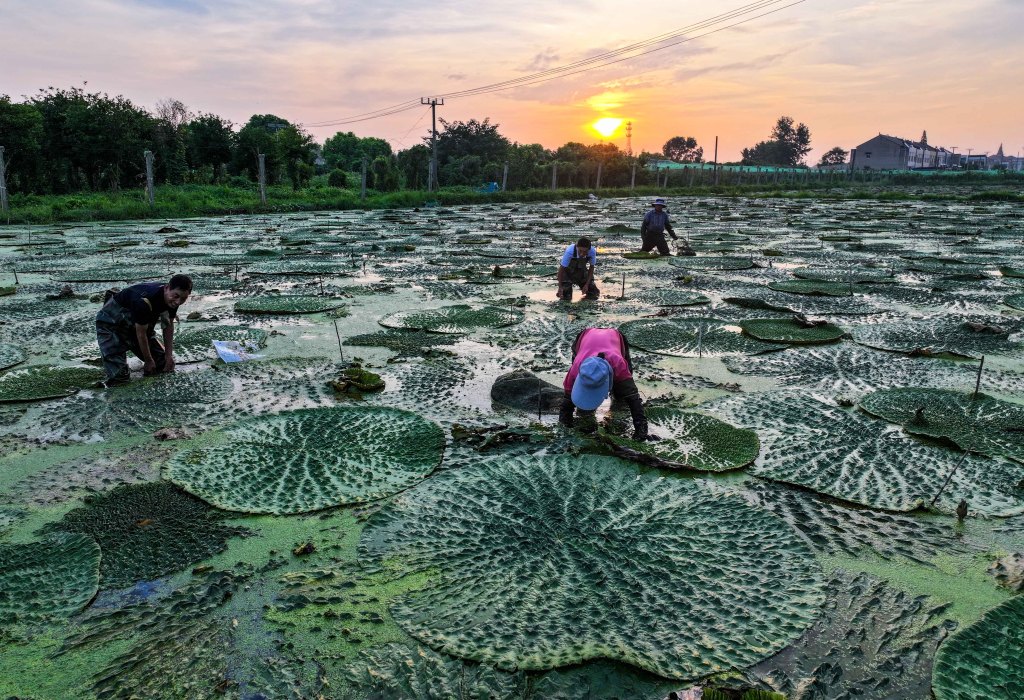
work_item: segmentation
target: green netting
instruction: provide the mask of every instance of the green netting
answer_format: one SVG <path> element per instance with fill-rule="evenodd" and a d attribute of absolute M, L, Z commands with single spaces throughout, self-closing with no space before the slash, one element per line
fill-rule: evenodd
<path fill-rule="evenodd" d="M 242 421 L 214 436 L 211 445 L 182 451 L 165 466 L 165 476 L 186 490 L 225 510 L 279 514 L 304 512 L 382 498 L 418 482 L 438 466 L 445 437 L 438 426 L 412 413 L 390 408 L 364 407 L 342 407 L 294 411 Z"/>
<path fill-rule="evenodd" d="M 655 289 L 651 290 L 645 290 L 631 296 L 638 301 L 655 306 L 664 307 L 686 306 L 703 304 L 711 302 L 709 298 L 700 293 L 674 289 Z"/>
<path fill-rule="evenodd" d="M 4 370 L 19 364 L 25 360 L 26 356 L 22 348 L 16 345 L 4 343 L 0 343 L 0 370 Z"/>
<path fill-rule="evenodd" d="M 843 329 L 831 323 L 810 326 L 800 323 L 791 317 L 787 319 L 753 319 L 740 321 L 739 325 L 745 333 L 759 340 L 772 343 L 777 343 L 803 345 L 833 342 L 840 339 L 846 333 Z"/>
<path fill-rule="evenodd" d="M 665 462 L 702 471 L 725 471 L 740 468 L 754 462 L 761 448 L 755 431 L 741 429 L 707 415 L 666 406 L 648 407 L 645 412 L 650 424 L 650 432 L 663 439 L 653 443 L 639 443 L 622 439 L 621 444 L 646 454 L 650 454 Z"/>
<path fill-rule="evenodd" d="M 104 588 L 121 588 L 179 571 L 224 549 L 229 538 L 246 532 L 240 529 L 224 525 L 208 505 L 165 482 L 122 485 L 107 493 L 87 498 L 84 506 L 71 511 L 61 520 L 47 527 L 47 531 L 85 534 L 97 542 L 102 552 L 101 573 Z"/>
<path fill-rule="evenodd" d="M 62 534 L 26 544 L 0 544 L 0 624 L 37 621 L 52 617 L 68 617 L 78 612 L 90 602 L 98 590 L 101 551 L 94 540 L 82 534 Z"/>
<path fill-rule="evenodd" d="M 771 282 L 767 286 L 772 290 L 793 294 L 820 296 L 833 296 L 840 297 L 851 296 L 853 292 L 852 283 L 811 280 L 787 280 Z"/>
<path fill-rule="evenodd" d="M 728 256 L 712 257 L 673 257 L 669 260 L 670 264 L 676 267 L 692 270 L 713 271 L 744 270 L 754 267 L 753 261 L 748 258 Z"/>
<path fill-rule="evenodd" d="M 250 314 L 270 314 L 285 315 L 317 313 L 345 307 L 345 300 L 318 296 L 296 295 L 267 295 L 269 296 L 249 297 L 235 302 L 234 309 L 237 313 Z"/>
<path fill-rule="evenodd" d="M 1004 456 L 1024 462 L 1024 406 L 999 400 L 980 393 L 976 395 L 950 390 L 922 388 L 893 388 L 875 392 L 861 400 L 860 407 L 871 414 L 900 425 L 910 433 L 931 437 L 949 439 L 962 449 L 991 456 Z"/>
<path fill-rule="evenodd" d="M 261 348 L 265 345 L 269 334 L 263 330 L 231 325 L 218 325 L 195 330 L 189 330 L 178 334 L 174 340 L 174 354 L 176 362 L 184 364 L 204 361 L 218 358 L 213 345 L 213 340 L 228 341 L 239 341 L 253 348 Z"/>
<path fill-rule="evenodd" d="M 1024 514 L 1024 493 L 1017 487 L 1024 475 L 1024 466 L 972 455 L 961 461 L 962 452 L 923 443 L 886 423 L 855 410 L 841 407 L 828 399 L 796 390 L 721 399 L 701 407 L 737 425 L 756 430 L 762 442 L 763 454 L 749 470 L 755 475 L 800 486 L 847 501 L 885 510 L 908 511 L 931 503 L 950 474 L 954 474 L 934 507 L 951 514 L 962 497 L 974 512 L 1001 517 Z"/>
<path fill-rule="evenodd" d="M 1018 595 L 989 611 L 978 621 L 954 635 L 939 650 L 935 659 L 933 674 L 933 691 L 937 700 L 990 700 L 996 698 L 1014 699 L 1024 697 L 1024 636 L 1024 596 Z"/>
<path fill-rule="evenodd" d="M 901 321 L 857 326 L 852 331 L 853 339 L 861 344 L 883 350 L 914 354 L 949 354 L 975 358 L 985 355 L 1019 355 L 1024 347 L 1011 339 L 1011 327 L 1006 324 L 1006 319 L 980 319 L 976 321 L 964 318 L 940 318 L 936 319 Z"/>
<path fill-rule="evenodd" d="M 44 365 L 39 365 L 8 371 L 0 376 L 0 403 L 37 401 L 68 396 L 84 388 L 92 386 L 103 379 L 105 375 L 101 370 L 85 367 L 71 367 Z"/>
<path fill-rule="evenodd" d="M 611 457 L 504 457 L 437 475 L 392 501 L 371 517 L 360 541 L 360 555 L 372 561 L 394 561 L 413 571 L 437 572 L 435 585 L 401 596 L 392 607 L 393 618 L 414 637 L 436 650 L 508 669 L 548 669 L 597 658 L 617 659 L 672 678 L 695 678 L 746 666 L 779 650 L 808 627 L 821 601 L 820 574 L 811 553 L 782 522 L 736 497 L 716 495 L 696 481 L 666 479 Z"/>
<path fill-rule="evenodd" d="M 671 318 L 667 319 L 641 319 L 627 322 L 619 328 L 632 346 L 652 353 L 681 357 L 708 357 L 735 354 L 755 354 L 784 349 L 784 345 L 768 343 L 743 334 L 739 326 L 723 320 L 712 318 Z"/>
<path fill-rule="evenodd" d="M 379 321 L 382 326 L 395 329 L 420 330 L 436 333 L 459 334 L 467 333 L 478 328 L 500 328 L 520 323 L 525 316 L 521 310 L 510 307 L 502 308 L 492 306 L 476 307 L 465 305 L 455 305 L 437 309 L 404 311 L 389 315 Z"/>

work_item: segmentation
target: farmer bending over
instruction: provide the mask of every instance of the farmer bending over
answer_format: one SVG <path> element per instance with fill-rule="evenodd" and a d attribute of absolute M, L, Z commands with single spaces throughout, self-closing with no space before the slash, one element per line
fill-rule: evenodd
<path fill-rule="evenodd" d="M 649 252 L 656 247 L 660 255 L 670 255 L 670 250 L 664 235 L 666 231 L 670 234 L 673 240 L 678 240 L 669 220 L 669 216 L 665 208 L 665 199 L 660 197 L 655 199 L 652 205 L 653 209 L 646 213 L 641 226 L 642 252 Z"/>
<path fill-rule="evenodd" d="M 596 253 L 589 239 L 582 236 L 576 243 L 568 246 L 563 254 L 558 270 L 558 290 L 556 296 L 567 301 L 571 300 L 574 284 L 580 287 L 585 299 L 596 300 L 599 296 L 599 290 L 593 280 L 596 263 Z"/>
<path fill-rule="evenodd" d="M 186 301 L 192 290 L 192 279 L 187 275 L 175 274 L 167 284 L 143 283 L 130 286 L 115 293 L 108 293 L 108 297 L 96 317 L 97 338 L 109 387 L 130 381 L 126 357 L 128 349 L 144 362 L 143 372 L 145 376 L 174 371 L 173 340 L 173 324 L 178 306 Z M 158 321 L 162 325 L 163 346 L 155 338 L 155 326 Z"/>
<path fill-rule="evenodd" d="M 578 335 L 573 344 L 573 363 L 563 383 L 565 393 L 561 407 L 559 423 L 572 428 L 575 410 L 592 415 L 611 393 L 614 399 L 628 404 L 634 428 L 633 439 L 639 441 L 658 438 L 648 435 L 648 425 L 639 392 L 632 376 L 632 364 L 626 339 L 616 328 L 586 328 Z"/>

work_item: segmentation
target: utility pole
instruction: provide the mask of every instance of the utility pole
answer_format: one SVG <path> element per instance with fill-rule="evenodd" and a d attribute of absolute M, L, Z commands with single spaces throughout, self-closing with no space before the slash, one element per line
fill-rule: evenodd
<path fill-rule="evenodd" d="M 9 209 L 8 194 L 6 182 L 6 166 L 4 158 L 5 147 L 0 145 L 0 210 L 4 215 L 9 217 Z"/>
<path fill-rule="evenodd" d="M 557 187 L 557 173 L 558 165 L 557 161 L 553 161 L 552 166 L 553 166 L 552 171 L 552 180 L 551 189 L 556 191 Z"/>
<path fill-rule="evenodd" d="M 509 168 L 509 164 L 506 160 L 503 167 L 503 172 L 501 190 L 502 192 L 506 191 L 507 180 Z"/>
<path fill-rule="evenodd" d="M 363 155 L 362 160 L 361 189 L 360 199 L 365 199 L 366 195 L 367 177 L 367 157 Z"/>
<path fill-rule="evenodd" d="M 421 100 L 421 105 L 427 105 L 431 106 L 432 118 L 431 147 L 432 151 L 432 165 L 430 182 L 428 182 L 428 191 L 433 191 L 439 187 L 438 180 L 437 136 L 436 121 L 436 106 L 443 105 L 445 100 L 431 97 L 423 97 Z"/>
<path fill-rule="evenodd" d="M 626 127 L 626 155 L 631 158 L 633 154 L 631 145 L 632 129 L 632 122 L 627 120 Z"/>
<path fill-rule="evenodd" d="M 603 165 L 603 161 L 598 161 L 598 167 L 596 181 L 595 189 L 600 189 L 601 185 L 601 180 Z"/>
<path fill-rule="evenodd" d="M 631 173 L 631 181 L 630 188 L 631 190 L 635 188 L 636 170 L 637 166 L 635 160 L 632 164 Z"/>

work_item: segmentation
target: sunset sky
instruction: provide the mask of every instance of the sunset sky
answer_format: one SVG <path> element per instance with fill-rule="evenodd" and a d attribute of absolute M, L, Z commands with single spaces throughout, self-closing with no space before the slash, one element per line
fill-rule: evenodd
<path fill-rule="evenodd" d="M 0 34 L 5 56 L 0 91 L 16 99 L 46 86 L 69 87 L 88 81 L 87 89 L 123 95 L 148 108 L 168 96 L 180 99 L 195 111 L 214 112 L 241 124 L 253 113 L 271 113 L 305 125 L 337 120 L 427 96 L 479 87 L 554 68 L 685 27 L 750 3 L 686 0 L 643 2 L 521 0 L 515 3 L 436 0 L 431 3 L 324 0 L 4 0 Z M 760 19 L 613 65 L 532 86 L 446 101 L 438 115 L 450 120 L 490 117 L 511 140 L 554 147 L 571 140 L 593 143 L 601 138 L 589 125 L 603 117 L 633 121 L 633 150 L 657 150 L 673 135 L 695 136 L 710 160 L 715 136 L 720 136 L 720 160 L 738 160 L 740 149 L 767 137 L 776 118 L 784 113 L 810 126 L 813 142 L 812 162 L 834 145 L 850 148 L 880 132 L 917 139 L 926 128 L 930 143 L 983 153 L 1004 144 L 1009 155 L 1024 148 L 1021 29 L 1024 25 L 1024 0 L 807 0 Z M 396 150 L 416 144 L 429 128 L 428 108 L 416 108 L 361 123 L 306 128 L 320 141 L 339 130 L 388 139 Z M 607 140 L 626 147 L 621 127 Z"/>

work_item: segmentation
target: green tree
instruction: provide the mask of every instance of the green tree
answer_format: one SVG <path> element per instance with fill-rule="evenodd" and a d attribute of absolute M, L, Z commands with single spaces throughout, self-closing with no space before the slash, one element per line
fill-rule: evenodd
<path fill-rule="evenodd" d="M 245 175 L 254 181 L 258 181 L 258 154 L 264 154 L 267 184 L 276 184 L 281 181 L 285 167 L 285 161 L 276 134 L 280 131 L 292 126 L 288 121 L 271 114 L 253 115 L 238 133 L 236 140 L 237 146 L 232 157 L 232 173 Z"/>
<path fill-rule="evenodd" d="M 340 168 L 344 170 L 356 171 L 361 170 L 362 157 L 366 157 L 369 163 L 379 157 L 391 157 L 393 153 L 390 144 L 384 139 L 373 137 L 358 137 L 352 132 L 339 132 L 327 139 L 323 145 L 322 154 L 329 168 Z"/>
<path fill-rule="evenodd" d="M 45 181 L 43 176 L 42 145 L 45 135 L 42 115 L 33 105 L 13 103 L 7 95 L 0 95 L 0 144 L 5 147 L 7 186 L 12 193 L 42 192 L 45 186 Z"/>
<path fill-rule="evenodd" d="M 406 188 L 417 190 L 426 188 L 429 171 L 430 150 L 426 145 L 419 144 L 397 153 L 397 166 L 404 180 Z"/>
<path fill-rule="evenodd" d="M 506 160 L 511 142 L 498 132 L 499 125 L 490 123 L 486 117 L 483 121 L 476 120 L 449 122 L 443 119 L 439 120 L 443 128 L 437 139 L 440 181 L 447 185 L 477 185 L 485 179 L 493 179 L 500 176 L 501 164 Z M 423 140 L 428 145 L 430 140 L 429 136 Z"/>
<path fill-rule="evenodd" d="M 804 157 L 810 151 L 811 135 L 807 126 L 802 123 L 795 125 L 792 117 L 781 116 L 772 131 L 770 140 L 760 142 L 750 148 L 742 149 L 743 164 L 754 165 L 770 165 L 793 166 L 801 165 Z"/>
<path fill-rule="evenodd" d="M 554 154 L 539 144 L 513 144 L 509 149 L 507 157 L 509 168 L 507 189 L 512 190 L 544 187 L 550 183 L 550 172 L 547 168 L 550 161 L 554 159 Z"/>
<path fill-rule="evenodd" d="M 314 140 L 311 136 L 292 124 L 276 131 L 274 135 L 278 154 L 283 163 L 294 190 L 298 190 L 310 181 L 314 173 L 313 164 L 316 156 Z"/>
<path fill-rule="evenodd" d="M 201 114 L 185 125 L 184 132 L 186 156 L 190 168 L 195 171 L 207 168 L 214 176 L 231 162 L 235 143 L 235 135 L 230 121 L 213 114 Z"/>
<path fill-rule="evenodd" d="M 676 136 L 668 140 L 663 147 L 662 152 L 665 157 L 676 162 L 689 163 L 698 163 L 703 162 L 703 149 L 699 146 L 695 138 L 689 137 Z"/>
<path fill-rule="evenodd" d="M 845 164 L 849 152 L 837 146 L 831 149 L 823 155 L 818 163 L 819 167 L 826 166 L 835 166 Z"/>
<path fill-rule="evenodd" d="M 373 160 L 368 169 L 368 176 L 372 174 L 373 188 L 381 192 L 392 192 L 399 189 L 399 171 L 394 166 L 392 157 L 379 156 Z"/>

